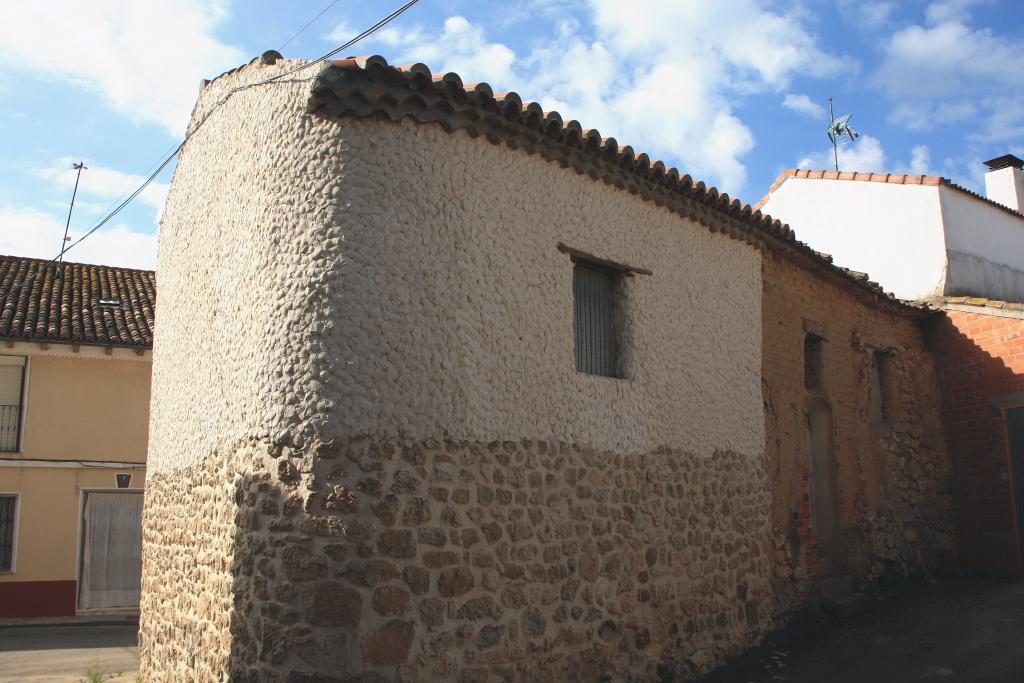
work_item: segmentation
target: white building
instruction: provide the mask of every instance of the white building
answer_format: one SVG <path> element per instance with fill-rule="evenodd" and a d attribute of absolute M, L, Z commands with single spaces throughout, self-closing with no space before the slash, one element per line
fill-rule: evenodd
<path fill-rule="evenodd" d="M 986 198 L 942 177 L 898 174 L 793 170 L 783 171 L 756 208 L 790 225 L 807 245 L 832 255 L 837 265 L 864 272 L 900 298 L 912 300 L 941 295 L 965 295 L 1024 302 L 1024 186 L 1023 161 L 1011 154 L 987 161 Z"/>

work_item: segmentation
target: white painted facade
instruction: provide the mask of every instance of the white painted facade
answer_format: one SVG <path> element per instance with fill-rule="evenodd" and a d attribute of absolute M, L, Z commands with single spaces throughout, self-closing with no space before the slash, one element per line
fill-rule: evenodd
<path fill-rule="evenodd" d="M 907 184 L 874 180 L 790 177 L 784 179 L 760 206 L 762 211 L 791 225 L 799 239 L 815 249 L 832 255 L 837 265 L 865 273 L 901 299 L 915 300 L 937 295 L 969 295 L 1024 302 L 1024 218 L 956 186 L 936 180 L 933 184 Z"/>

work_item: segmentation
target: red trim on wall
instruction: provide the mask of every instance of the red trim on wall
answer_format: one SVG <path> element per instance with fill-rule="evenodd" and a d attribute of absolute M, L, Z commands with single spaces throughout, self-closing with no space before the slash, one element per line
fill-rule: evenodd
<path fill-rule="evenodd" d="M 77 581 L 72 580 L 66 581 L 42 581 L 0 582 L 0 618 L 47 617 L 74 616 L 76 612 Z"/>

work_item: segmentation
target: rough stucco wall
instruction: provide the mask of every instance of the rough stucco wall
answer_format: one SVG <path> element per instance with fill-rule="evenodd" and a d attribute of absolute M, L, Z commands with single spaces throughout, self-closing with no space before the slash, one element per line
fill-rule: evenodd
<path fill-rule="evenodd" d="M 827 283 L 768 254 L 764 263 L 764 387 L 767 440 L 766 456 L 772 484 L 776 587 L 780 610 L 793 609 L 813 588 L 820 569 L 810 518 L 808 400 L 813 392 L 804 387 L 804 338 L 809 331 L 824 337 L 821 392 L 832 408 L 840 525 L 848 556 L 848 573 L 856 580 L 871 581 L 887 576 L 917 575 L 947 569 L 953 550 L 951 469 L 944 442 L 935 369 L 917 320 L 860 302 L 850 290 Z M 874 426 L 870 415 L 872 355 L 875 349 L 892 350 L 884 375 L 885 422 Z"/>
<path fill-rule="evenodd" d="M 153 405 L 151 465 L 154 471 L 192 463 L 191 459 L 238 438 L 363 433 L 479 439 L 552 439 L 637 452 L 664 445 L 706 454 L 721 448 L 756 456 L 764 444 L 759 391 L 759 253 L 642 200 L 536 158 L 438 127 L 348 120 L 330 123 L 298 114 L 301 86 L 273 85 L 238 95 L 213 116 L 183 156 L 182 166 L 210 171 L 177 173 L 163 226 L 161 326 L 165 328 L 155 372 L 161 386 Z M 655 271 L 629 280 L 633 373 L 627 382 L 581 375 L 573 367 L 572 263 L 556 248 L 559 241 L 595 255 Z M 267 105 L 257 116 L 275 133 L 250 154 L 257 127 L 233 125 L 256 102 Z M 173 381 L 175 372 L 208 378 L 203 384 Z M 203 398 L 211 391 L 223 398 L 213 411 Z M 176 426 L 182 418 L 196 427 L 181 435 Z"/>
<path fill-rule="evenodd" d="M 276 681 L 287 672 L 371 672 L 439 680 L 499 675 L 560 680 L 575 666 L 602 666 L 605 673 L 656 676 L 659 665 L 683 672 L 703 670 L 757 638 L 771 623 L 766 615 L 768 526 L 760 384 L 760 255 L 756 250 L 556 164 L 433 126 L 358 120 L 327 121 L 303 114 L 305 84 L 277 83 L 240 92 L 215 112 L 182 154 L 163 218 L 145 538 L 141 649 L 145 680 L 169 680 L 188 671 L 200 681 L 255 672 Z M 655 272 L 628 281 L 631 375 L 625 381 L 579 375 L 573 361 L 571 261 L 555 247 L 558 243 Z M 240 80 L 275 75 L 281 67 L 249 67 L 218 80 L 202 95 L 197 117 Z M 368 438 L 388 457 L 351 447 Z M 494 489 L 494 506 L 480 501 L 480 486 Z M 418 448 L 429 454 L 401 466 Z"/>

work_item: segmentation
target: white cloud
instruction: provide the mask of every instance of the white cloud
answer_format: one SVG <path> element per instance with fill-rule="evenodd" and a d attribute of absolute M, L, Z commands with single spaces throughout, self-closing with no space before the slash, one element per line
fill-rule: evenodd
<path fill-rule="evenodd" d="M 822 77 L 856 70 L 857 64 L 826 52 L 800 16 L 783 14 L 760 0 L 733 0 L 718 2 L 623 3 L 619 0 L 588 0 L 589 12 L 575 12 L 577 18 L 558 23 L 553 37 L 535 42 L 528 54 L 517 56 L 508 46 L 488 40 L 484 30 L 461 17 L 449 17 L 440 33 L 413 27 L 389 27 L 377 40 L 393 63 L 424 62 L 435 71 L 456 71 L 467 81 L 485 80 L 497 90 L 511 89 L 561 113 L 639 150 L 665 156 L 664 161 L 735 194 L 746 183 L 746 170 L 742 160 L 755 146 L 752 131 L 734 114 L 733 101 L 751 93 L 784 92 L 795 75 Z"/>
<path fill-rule="evenodd" d="M 1024 51 L 1024 40 L 1002 36 L 988 28 L 976 29 L 969 25 L 969 8 L 978 3 L 973 0 L 948 0 L 929 4 L 926 10 L 924 24 L 911 25 L 893 34 L 885 43 L 883 61 L 873 79 L 894 104 L 889 118 L 911 130 L 928 130 L 937 126 L 974 119 L 977 123 L 971 137 L 977 140 L 1005 142 L 1019 137 L 1024 131 L 1024 71 L 1015 67 Z"/>
<path fill-rule="evenodd" d="M 69 261 L 149 269 L 155 268 L 157 248 L 157 234 L 135 231 L 123 225 L 116 225 L 96 232 L 65 255 L 65 260 Z M 64 229 L 64 222 L 51 214 L 30 210 L 19 210 L 10 207 L 0 209 L 0 254 L 41 258 L 53 258 L 59 251 Z M 70 234 L 72 241 L 80 236 L 82 232 L 73 230 Z"/>
<path fill-rule="evenodd" d="M 926 21 L 930 24 L 939 24 L 952 21 L 964 21 L 968 19 L 971 6 L 981 4 L 985 0 L 936 0 L 927 6 L 925 12 Z"/>
<path fill-rule="evenodd" d="M 170 0 L 138 2 L 133 0 L 95 0 L 88 2 L 65 0 L 61 2 L 0 2 L 0 63 L 3 69 L 28 69 L 46 78 L 68 81 L 100 94 L 109 106 L 137 121 L 160 124 L 175 136 L 182 134 L 198 93 L 199 79 L 212 77 L 244 61 L 244 54 L 237 48 L 223 43 L 214 36 L 214 29 L 227 13 L 222 2 L 197 0 Z"/>
<path fill-rule="evenodd" d="M 144 177 L 96 165 L 86 160 L 86 167 L 82 172 L 78 190 L 79 197 L 90 197 L 112 201 L 128 195 L 145 181 Z M 55 161 L 52 165 L 38 170 L 36 174 L 43 178 L 54 180 L 59 186 L 71 190 L 74 186 L 77 172 L 71 168 L 73 160 L 68 156 Z M 166 183 L 153 181 L 137 196 L 137 201 L 147 204 L 155 210 L 157 220 L 163 209 L 169 187 Z"/>
<path fill-rule="evenodd" d="M 931 156 L 929 146 L 921 144 L 912 148 L 911 153 L 911 160 L 905 171 L 914 175 L 938 175 L 940 174 L 932 170 L 931 163 Z"/>
<path fill-rule="evenodd" d="M 821 119 L 825 117 L 825 111 L 823 106 L 812 100 L 805 94 L 791 94 L 786 94 L 783 102 L 783 106 L 795 112 L 803 114 L 813 118 Z"/>
<path fill-rule="evenodd" d="M 389 28 L 382 31 L 378 40 L 406 58 L 398 57 L 399 62 L 422 62 L 439 71 L 453 71 L 472 81 L 485 81 L 492 84 L 509 84 L 518 80 L 511 70 L 516 54 L 504 44 L 487 41 L 484 30 L 472 24 L 462 16 L 453 16 L 445 19 L 441 35 L 431 36 L 417 28 L 407 29 Z"/>
<path fill-rule="evenodd" d="M 896 3 L 891 1 L 877 0 L 838 0 L 837 6 L 844 19 L 855 28 L 870 31 L 876 31 L 888 25 L 896 8 Z"/>
<path fill-rule="evenodd" d="M 886 157 L 880 141 L 868 135 L 862 135 L 855 142 L 842 145 L 838 148 L 839 171 L 878 172 L 886 172 Z M 835 161 L 833 155 L 833 150 L 831 146 L 827 148 L 807 155 L 796 164 L 798 168 L 817 170 L 831 170 L 835 168 Z"/>

